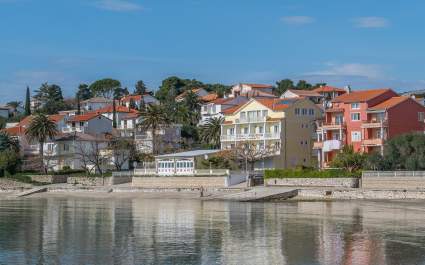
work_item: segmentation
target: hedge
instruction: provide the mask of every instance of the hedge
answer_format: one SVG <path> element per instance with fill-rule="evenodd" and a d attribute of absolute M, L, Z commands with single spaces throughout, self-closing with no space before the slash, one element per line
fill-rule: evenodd
<path fill-rule="evenodd" d="M 333 169 L 318 171 L 320 170 L 302 169 L 274 169 L 272 170 L 265 170 L 264 178 L 268 179 L 271 178 L 327 178 L 350 177 L 360 177 L 362 172 L 349 172 L 344 170 L 338 169 Z"/>

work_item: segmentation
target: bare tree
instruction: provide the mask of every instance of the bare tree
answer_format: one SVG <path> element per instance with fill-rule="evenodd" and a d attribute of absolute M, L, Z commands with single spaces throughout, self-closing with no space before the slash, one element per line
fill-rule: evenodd
<path fill-rule="evenodd" d="M 101 174 L 103 174 L 103 166 L 109 161 L 107 154 L 103 151 L 106 151 L 101 147 L 104 142 L 96 140 L 94 141 L 79 141 L 76 146 L 76 150 L 75 154 L 81 162 L 84 169 L 90 174 L 94 169 Z"/>
<path fill-rule="evenodd" d="M 234 155 L 236 160 L 240 161 L 241 164 L 245 164 L 245 171 L 251 170 L 249 171 L 254 171 L 255 162 L 260 161 L 268 157 L 275 155 L 278 150 L 275 146 L 271 145 L 263 146 L 265 145 L 256 144 L 252 142 L 240 142 L 234 150 Z"/>
<path fill-rule="evenodd" d="M 125 163 L 129 163 L 132 161 L 136 160 L 137 156 L 137 154 L 136 147 L 133 140 L 116 137 L 109 142 L 108 148 L 110 152 L 111 157 L 111 161 L 112 161 L 116 169 L 116 170 L 121 171 Z"/>

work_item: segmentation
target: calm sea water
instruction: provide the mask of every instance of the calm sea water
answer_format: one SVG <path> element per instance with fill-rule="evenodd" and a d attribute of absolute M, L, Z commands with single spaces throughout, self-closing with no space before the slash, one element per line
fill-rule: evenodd
<path fill-rule="evenodd" d="M 425 203 L 341 202 L 242 203 L 216 202 L 205 202 L 194 200 L 144 199 L 78 199 L 45 198 L 41 199 L 0 200 L 0 264 L 302 264 L 359 264 L 363 265 L 396 264 L 425 264 Z"/>

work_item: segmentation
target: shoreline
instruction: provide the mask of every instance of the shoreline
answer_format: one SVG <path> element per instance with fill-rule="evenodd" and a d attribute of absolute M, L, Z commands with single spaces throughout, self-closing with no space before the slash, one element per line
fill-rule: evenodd
<path fill-rule="evenodd" d="M 127 198 L 166 199 L 192 199 L 218 201 L 259 201 L 263 202 L 308 201 L 330 201 L 353 200 L 382 200 L 386 201 L 403 200 L 425 200 L 425 190 L 376 190 L 353 188 L 302 187 L 265 187 L 241 188 L 208 188 L 204 189 L 202 198 L 199 188 L 144 188 L 129 186 L 118 185 L 114 186 L 89 186 L 57 185 L 37 186 L 42 191 L 18 198 L 18 194 L 23 190 L 21 189 L 0 189 L 0 199 L 40 198 L 59 197 L 82 198 L 104 198 L 123 199 Z M 250 192 L 267 192 L 281 189 L 285 189 L 295 193 L 292 197 L 284 196 L 279 194 L 258 199 L 246 200 L 244 196 Z M 23 189 L 29 191 L 29 188 Z"/>

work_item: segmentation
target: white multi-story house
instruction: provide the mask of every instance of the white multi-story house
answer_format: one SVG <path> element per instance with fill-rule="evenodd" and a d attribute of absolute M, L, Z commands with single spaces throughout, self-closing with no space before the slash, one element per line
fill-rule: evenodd
<path fill-rule="evenodd" d="M 178 124 L 173 124 L 162 128 L 156 131 L 157 141 L 157 145 L 156 147 L 158 152 L 162 153 L 168 150 L 174 150 L 180 148 L 181 140 L 181 129 L 182 125 Z M 151 130 L 146 131 L 139 128 L 135 129 L 135 138 L 134 136 L 136 146 L 139 152 L 149 154 L 153 153 L 153 139 Z"/>
<path fill-rule="evenodd" d="M 81 104 L 82 110 L 86 111 L 84 112 L 89 112 L 97 110 L 109 106 L 107 105 L 112 105 L 112 99 L 110 99 L 102 97 L 95 97 L 82 101 Z"/>
<path fill-rule="evenodd" d="M 239 83 L 239 84 L 232 86 L 231 92 L 229 96 L 230 97 L 235 97 L 247 95 L 256 96 L 261 96 L 265 97 L 269 96 L 273 96 L 273 87 L 272 85 L 262 84 L 255 84 Z"/>
<path fill-rule="evenodd" d="M 76 132 L 95 135 L 99 134 L 112 133 L 112 120 L 98 113 L 94 112 L 86 113 L 86 114 L 70 116 L 66 122 L 66 127 L 62 129 L 62 132 Z"/>
<path fill-rule="evenodd" d="M 223 112 L 224 111 L 229 108 L 233 107 L 246 102 L 249 100 L 247 97 L 238 97 L 234 98 L 219 98 L 215 100 L 205 103 L 201 105 L 201 119 L 198 125 L 202 125 L 206 123 L 209 119 L 214 118 L 224 117 Z"/>
<path fill-rule="evenodd" d="M 159 102 L 156 98 L 149 94 L 146 94 L 142 95 L 128 95 L 123 97 L 120 101 L 121 105 L 126 106 L 124 107 L 130 108 L 131 102 L 134 102 L 136 108 L 139 109 L 144 105 L 152 105 L 159 104 Z"/>
<path fill-rule="evenodd" d="M 121 118 L 120 123 L 119 123 L 117 128 L 119 131 L 121 137 L 127 137 L 134 138 L 137 127 L 137 124 L 140 123 L 140 114 L 138 113 L 129 113 L 127 114 Z"/>
<path fill-rule="evenodd" d="M 314 121 L 322 115 L 320 108 L 316 106 L 313 102 L 305 98 L 283 99 L 278 99 L 252 98 L 247 102 L 228 109 L 224 111 L 225 120 L 221 128 L 221 149 L 226 150 L 239 150 L 249 146 L 254 146 L 258 153 L 263 152 L 261 161 L 255 162 L 255 168 L 259 169 L 264 168 L 284 168 L 293 167 L 301 165 L 308 166 L 313 166 L 315 163 L 314 152 L 312 152 L 313 138 L 315 130 Z"/>
<path fill-rule="evenodd" d="M 136 114 L 140 113 L 136 110 L 125 106 L 117 105 L 115 107 L 115 111 L 117 126 L 121 123 L 122 119 L 128 116 L 130 113 Z M 114 114 L 113 105 L 109 105 L 105 107 L 97 110 L 96 111 L 95 113 L 99 113 L 103 115 L 105 117 L 111 120 L 111 125 L 112 123 Z"/>

